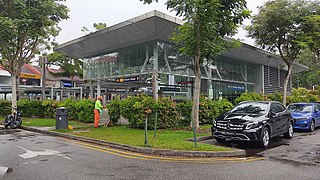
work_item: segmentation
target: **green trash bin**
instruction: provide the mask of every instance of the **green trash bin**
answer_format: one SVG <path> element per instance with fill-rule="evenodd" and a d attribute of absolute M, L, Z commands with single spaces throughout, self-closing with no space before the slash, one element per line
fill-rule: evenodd
<path fill-rule="evenodd" d="M 56 109 L 56 130 L 61 129 L 67 129 L 68 127 L 68 109 L 64 107 L 61 107 Z"/>

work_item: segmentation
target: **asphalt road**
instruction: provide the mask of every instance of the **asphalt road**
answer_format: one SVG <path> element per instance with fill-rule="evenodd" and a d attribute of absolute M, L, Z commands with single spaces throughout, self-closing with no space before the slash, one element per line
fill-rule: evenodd
<path fill-rule="evenodd" d="M 170 158 L 165 157 L 149 156 L 116 150 L 69 140 L 26 131 L 5 131 L 0 129 L 0 179 L 25 180 L 46 179 L 44 180 L 59 179 L 140 179 L 220 179 L 314 179 L 320 179 L 318 174 L 320 167 L 317 165 L 310 165 L 280 160 L 273 158 L 242 158 L 204 159 Z M 320 141 L 317 139 L 319 131 L 310 135 L 303 134 L 291 140 L 301 142 L 305 138 L 304 142 L 310 141 L 315 144 Z M 289 147 L 281 145 L 261 152 L 259 153 L 264 153 L 282 147 Z M 12 168 L 12 172 L 1 174 L 1 169 Z M 279 153 L 280 149 L 274 153 Z"/>

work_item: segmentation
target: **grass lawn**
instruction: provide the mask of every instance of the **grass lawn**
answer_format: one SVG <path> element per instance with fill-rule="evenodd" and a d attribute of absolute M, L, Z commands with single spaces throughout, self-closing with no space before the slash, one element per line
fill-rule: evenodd
<path fill-rule="evenodd" d="M 59 132 L 69 133 L 70 134 L 87 137 L 94 138 L 102 140 L 135 146 L 144 147 L 144 130 L 133 129 L 126 126 L 114 126 L 112 127 L 103 127 L 96 129 L 92 127 L 82 127 L 76 128 L 72 130 L 64 130 Z M 161 149 L 180 150 L 207 151 L 228 151 L 228 148 L 221 147 L 207 144 L 199 143 L 197 148 L 194 147 L 194 143 L 186 140 L 188 138 L 192 138 L 194 134 L 190 131 L 184 130 L 157 130 L 157 136 L 155 139 L 153 136 L 154 131 L 149 129 L 148 134 L 148 140 L 150 147 L 155 148 Z M 212 133 L 207 132 L 199 134 L 198 132 L 197 137 L 204 136 L 208 136 Z"/>
<path fill-rule="evenodd" d="M 44 127 L 48 127 L 55 126 L 56 122 L 57 121 L 53 118 L 28 118 L 22 117 L 22 121 L 23 121 L 22 125 L 25 126 L 33 126 Z M 81 123 L 74 121 L 69 121 L 68 124 L 72 126 L 73 125 L 77 125 L 81 124 Z"/>

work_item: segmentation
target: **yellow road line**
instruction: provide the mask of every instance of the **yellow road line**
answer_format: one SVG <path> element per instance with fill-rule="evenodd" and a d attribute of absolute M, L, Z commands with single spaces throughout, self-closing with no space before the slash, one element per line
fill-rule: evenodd
<path fill-rule="evenodd" d="M 211 163 L 232 162 L 249 162 L 261 160 L 263 160 L 266 158 L 257 157 L 237 158 L 230 157 L 218 158 L 193 158 L 173 157 L 165 157 L 157 156 L 145 155 L 137 153 L 130 152 L 128 151 L 118 150 L 88 143 L 81 142 L 72 140 L 66 140 L 73 143 L 79 146 L 98 151 L 115 155 L 122 157 L 134 159 L 147 160 L 159 160 L 165 162 L 183 162 L 204 163 Z"/>

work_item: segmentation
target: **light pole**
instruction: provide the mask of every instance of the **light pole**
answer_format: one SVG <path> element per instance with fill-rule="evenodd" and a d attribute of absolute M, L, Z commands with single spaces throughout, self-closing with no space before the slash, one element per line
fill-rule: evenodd
<path fill-rule="evenodd" d="M 42 84 L 41 82 L 42 86 L 42 100 L 45 100 L 46 99 L 45 88 L 45 82 L 46 72 L 45 74 L 46 70 L 46 67 L 45 67 L 47 60 L 47 55 L 45 54 L 43 54 L 42 58 L 41 56 L 42 64 Z"/>

